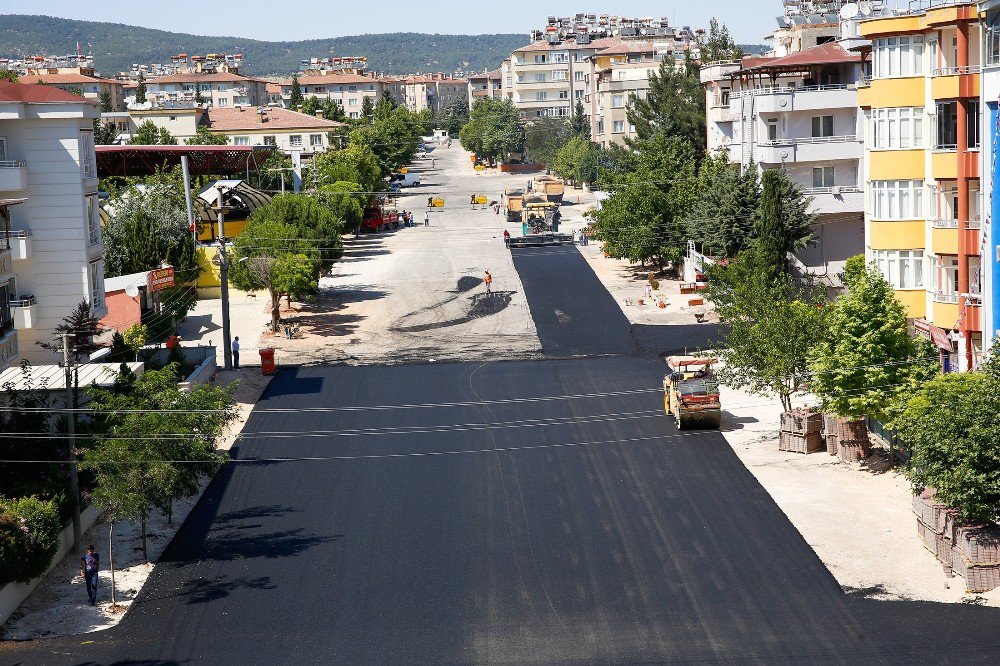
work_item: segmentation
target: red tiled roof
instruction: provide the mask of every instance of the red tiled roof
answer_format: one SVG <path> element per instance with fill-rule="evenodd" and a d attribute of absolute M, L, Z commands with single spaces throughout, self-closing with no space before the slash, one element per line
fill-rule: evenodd
<path fill-rule="evenodd" d="M 635 53 L 655 53 L 655 48 L 652 42 L 635 40 L 620 40 L 619 43 L 607 47 L 598 52 L 596 55 L 604 56 L 615 55 L 625 55 Z"/>
<path fill-rule="evenodd" d="M 43 83 L 56 85 L 63 84 L 72 84 L 95 83 L 117 85 L 123 85 L 120 81 L 91 76 L 75 73 L 69 73 L 65 74 L 32 74 L 19 77 L 20 83 L 33 84 Z"/>
<path fill-rule="evenodd" d="M 241 75 L 228 73 L 185 73 L 183 74 L 175 74 L 158 77 L 153 77 L 146 79 L 146 84 L 170 84 L 185 83 L 208 82 L 252 81 L 256 80 Z"/>
<path fill-rule="evenodd" d="M 55 86 L 17 83 L 13 83 L 6 81 L 0 81 L 0 103 L 31 103 L 35 104 L 56 103 L 77 103 L 95 105 L 95 101 L 87 99 L 79 95 L 65 91 Z"/>
<path fill-rule="evenodd" d="M 372 77 L 353 74 L 329 74 L 327 75 L 311 75 L 299 77 L 299 83 L 302 85 L 335 85 L 365 83 L 370 84 L 379 82 L 378 80 Z M 287 83 L 283 82 L 282 85 L 291 85 L 291 79 L 287 79 Z"/>
<path fill-rule="evenodd" d="M 263 122 L 256 109 L 250 108 L 245 109 L 210 107 L 205 111 L 206 125 L 210 130 L 222 132 L 256 130 L 316 129 L 329 130 L 346 125 L 345 124 L 285 109 L 269 107 L 264 115 L 268 122 Z"/>
<path fill-rule="evenodd" d="M 575 40 L 562 41 L 555 44 L 551 44 L 546 40 L 539 40 L 529 45 L 515 50 L 515 52 L 533 51 L 572 50 L 591 49 L 600 50 L 618 45 L 622 40 L 616 37 L 594 39 L 588 44 L 577 44 Z"/>
<path fill-rule="evenodd" d="M 836 42 L 829 42 L 782 57 L 765 59 L 765 61 L 746 68 L 749 69 L 769 69 L 776 68 L 791 69 L 816 65 L 841 64 L 861 62 L 861 54 L 848 52 Z"/>

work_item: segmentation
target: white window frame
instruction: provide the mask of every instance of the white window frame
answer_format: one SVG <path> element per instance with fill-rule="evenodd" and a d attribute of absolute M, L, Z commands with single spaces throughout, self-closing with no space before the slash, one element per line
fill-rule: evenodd
<path fill-rule="evenodd" d="M 835 174 L 835 165 L 825 165 L 823 166 L 816 166 L 812 168 L 813 188 L 827 188 L 834 187 L 836 179 Z"/>
<path fill-rule="evenodd" d="M 925 220 L 924 193 L 925 185 L 922 180 L 893 180 L 891 181 L 869 181 L 868 186 L 869 197 L 868 202 L 868 211 L 870 219 L 877 220 Z"/>
<path fill-rule="evenodd" d="M 924 107 L 900 107 L 898 108 L 884 108 L 872 109 L 866 116 L 868 120 L 868 142 L 870 147 L 877 150 L 910 149 L 919 149 L 924 147 Z"/>
<path fill-rule="evenodd" d="M 323 143 L 323 134 L 310 134 L 310 147 L 322 147 Z"/>
<path fill-rule="evenodd" d="M 92 309 L 104 308 L 105 298 L 103 280 L 103 259 L 99 258 L 88 262 L 88 285 L 90 292 L 90 304 Z"/>
<path fill-rule="evenodd" d="M 621 120 L 612 120 L 612 133 L 616 134 L 625 132 L 625 121 Z"/>
<path fill-rule="evenodd" d="M 922 76 L 924 69 L 923 65 L 925 50 L 925 44 L 924 37 L 920 35 L 889 37 L 872 40 L 872 65 L 873 63 L 872 77 L 877 79 Z"/>
<path fill-rule="evenodd" d="M 925 261 L 923 249 L 914 249 L 912 250 L 870 250 L 872 263 L 894 290 L 925 290 Z"/>
<path fill-rule="evenodd" d="M 303 146 L 302 135 L 300 134 L 289 135 L 289 146 L 292 148 L 300 148 Z"/>
<path fill-rule="evenodd" d="M 79 156 L 82 173 L 84 178 L 97 178 L 95 150 L 93 132 L 92 130 L 81 130 L 79 140 Z"/>
<path fill-rule="evenodd" d="M 246 146 L 250 145 L 250 141 L 249 136 L 233 136 L 233 145 L 240 146 Z"/>

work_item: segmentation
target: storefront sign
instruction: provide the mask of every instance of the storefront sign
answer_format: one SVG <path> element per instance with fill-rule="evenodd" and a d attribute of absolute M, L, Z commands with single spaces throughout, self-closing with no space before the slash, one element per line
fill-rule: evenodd
<path fill-rule="evenodd" d="M 167 267 L 150 271 L 147 276 L 147 285 L 150 291 L 158 291 L 169 287 L 174 286 L 174 267 Z"/>

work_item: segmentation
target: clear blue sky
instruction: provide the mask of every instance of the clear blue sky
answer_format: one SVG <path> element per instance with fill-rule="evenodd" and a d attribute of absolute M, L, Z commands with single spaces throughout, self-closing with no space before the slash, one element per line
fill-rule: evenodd
<path fill-rule="evenodd" d="M 606 0 L 605 5 L 568 0 L 294 0 L 282 2 L 254 0 L 102 0 L 93 3 L 76 0 L 51 0 L 35 5 L 29 3 L 11 7 L 11 0 L 0 0 L 0 11 L 7 13 L 42 13 L 66 18 L 116 22 L 171 31 L 208 35 L 233 35 L 270 40 L 293 40 L 370 33 L 407 31 L 470 34 L 501 32 L 517 33 L 543 27 L 547 15 L 567 16 L 580 12 L 606 13 L 633 16 L 667 16 L 673 25 L 704 26 L 713 15 L 729 26 L 738 42 L 759 43 L 775 26 L 774 17 L 781 13 L 780 0 L 658 0 Z"/>

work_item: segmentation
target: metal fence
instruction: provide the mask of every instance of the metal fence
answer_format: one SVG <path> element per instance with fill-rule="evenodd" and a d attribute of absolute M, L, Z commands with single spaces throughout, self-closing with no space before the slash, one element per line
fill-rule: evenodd
<path fill-rule="evenodd" d="M 905 441 L 901 440 L 896 432 L 886 427 L 883 423 L 872 417 L 865 417 L 866 424 L 870 435 L 874 435 L 880 438 L 897 452 L 897 455 L 901 455 L 905 458 L 909 458 L 911 451 L 910 447 Z"/>

